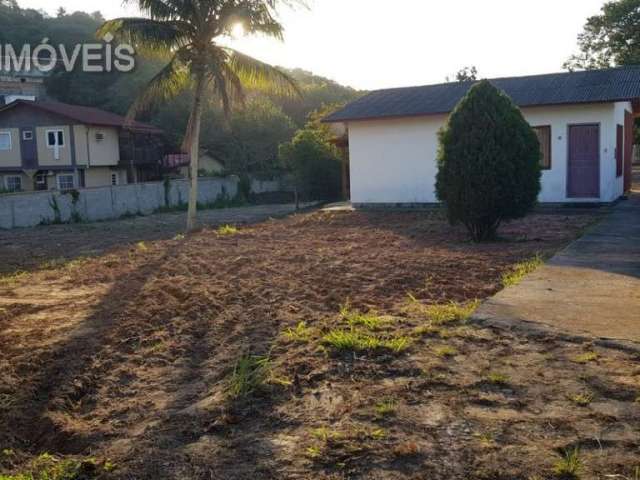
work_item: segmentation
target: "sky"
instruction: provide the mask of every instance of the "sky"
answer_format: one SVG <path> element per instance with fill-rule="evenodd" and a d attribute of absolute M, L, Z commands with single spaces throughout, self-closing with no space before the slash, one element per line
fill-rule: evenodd
<path fill-rule="evenodd" d="M 283 9 L 279 16 L 286 30 L 284 42 L 263 38 L 239 38 L 233 41 L 234 47 L 263 61 L 290 68 L 301 68 L 359 89 L 374 89 L 440 83 L 464 66 L 477 66 L 480 77 L 487 78 L 557 72 L 562 70 L 562 64 L 577 50 L 577 37 L 589 16 L 597 14 L 605 0 L 538 0 L 534 2 L 520 0 L 310 0 L 310 9 Z M 81 10 L 90 12 L 100 10 L 107 19 L 136 13 L 131 6 L 123 7 L 119 0 L 97 1 L 87 0 L 19 0 L 20 6 L 42 9 L 51 14 L 61 5 L 69 12 Z"/>

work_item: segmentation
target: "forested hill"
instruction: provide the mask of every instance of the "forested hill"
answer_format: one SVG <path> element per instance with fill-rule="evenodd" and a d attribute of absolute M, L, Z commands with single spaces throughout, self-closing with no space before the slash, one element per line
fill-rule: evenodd
<path fill-rule="evenodd" d="M 301 69 L 285 70 L 296 79 L 303 94 L 303 99 L 286 99 L 250 92 L 245 106 L 235 110 L 229 122 L 224 120 L 216 98 L 210 98 L 203 119 L 202 144 L 234 173 L 252 173 L 269 176 L 277 169 L 277 153 L 279 144 L 290 140 L 296 130 L 304 126 L 310 113 L 326 105 L 343 104 L 358 97 L 362 93 Z M 167 63 L 161 59 L 137 56 L 135 71 L 128 73 L 89 73 L 56 71 L 47 81 L 48 96 L 63 102 L 96 107 L 124 115 L 145 84 Z M 0 0 L 0 42 L 18 47 L 25 43 L 36 45 L 47 37 L 52 45 L 64 44 L 70 52 L 77 43 L 96 42 L 95 33 L 104 20 L 100 12 L 89 13 L 77 12 L 69 14 L 61 7 L 54 18 L 41 11 L 20 8 L 15 0 Z M 191 102 L 191 92 L 185 92 L 166 104 L 159 105 L 141 118 L 164 129 L 170 148 L 177 148 L 185 131 Z"/>

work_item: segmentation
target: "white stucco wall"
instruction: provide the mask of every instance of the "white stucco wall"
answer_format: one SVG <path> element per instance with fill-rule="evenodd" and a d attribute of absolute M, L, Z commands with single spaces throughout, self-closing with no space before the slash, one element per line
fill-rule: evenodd
<path fill-rule="evenodd" d="M 437 132 L 446 122 L 446 115 L 426 117 L 352 122 L 348 123 L 350 148 L 351 182 L 351 201 L 356 204 L 381 203 L 436 203 L 437 199 L 435 194 L 436 158 L 438 146 Z M 523 109 L 524 116 L 532 126 L 550 125 L 552 130 L 552 168 L 543 172 L 540 202 L 554 203 L 573 202 L 614 201 L 623 194 L 622 181 L 616 177 L 615 164 L 616 124 L 624 124 L 624 109 L 632 110 L 629 103 L 575 106 L 536 107 Z M 568 198 L 566 194 L 568 149 L 567 137 L 569 124 L 600 123 L 600 169 L 601 195 L 599 199 L 584 199 Z"/>

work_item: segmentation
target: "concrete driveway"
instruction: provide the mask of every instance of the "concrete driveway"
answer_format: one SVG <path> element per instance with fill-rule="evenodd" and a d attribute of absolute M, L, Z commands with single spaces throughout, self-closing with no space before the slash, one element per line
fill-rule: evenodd
<path fill-rule="evenodd" d="M 518 285 L 503 291 L 485 303 L 477 312 L 476 319 L 480 322 L 522 327 L 543 328 L 565 333 L 591 336 L 606 339 L 640 342 L 640 168 L 634 171 L 634 192 L 631 198 L 614 207 L 601 223 L 589 230 L 587 234 L 560 253 Z"/>

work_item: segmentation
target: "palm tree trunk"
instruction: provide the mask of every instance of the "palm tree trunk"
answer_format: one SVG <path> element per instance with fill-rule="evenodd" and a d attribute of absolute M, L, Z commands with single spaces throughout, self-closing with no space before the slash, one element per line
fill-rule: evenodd
<path fill-rule="evenodd" d="M 201 121 L 203 106 L 203 99 L 206 82 L 204 73 L 198 72 L 196 75 L 196 85 L 194 99 L 188 131 L 190 135 L 190 174 L 191 184 L 189 200 L 186 231 L 190 232 L 194 230 L 196 226 L 197 203 L 198 195 L 199 146 L 200 142 Z"/>

